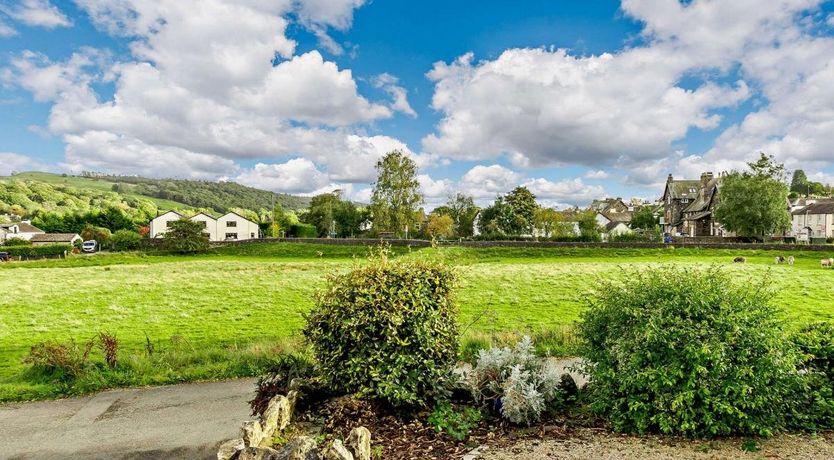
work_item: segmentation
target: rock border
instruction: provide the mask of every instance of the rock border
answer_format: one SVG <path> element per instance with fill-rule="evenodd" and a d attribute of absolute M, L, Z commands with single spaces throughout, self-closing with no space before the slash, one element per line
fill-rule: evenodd
<path fill-rule="evenodd" d="M 352 429 L 345 443 L 337 438 L 323 449 L 319 449 L 316 440 L 308 436 L 297 436 L 279 449 L 272 448 L 272 440 L 276 434 L 285 430 L 291 423 L 299 393 L 293 390 L 284 395 L 277 395 L 270 400 L 262 416 L 257 419 L 243 422 L 241 429 L 241 437 L 229 440 L 220 444 L 217 454 L 217 460 L 371 460 L 371 433 L 366 427 L 359 427 Z"/>

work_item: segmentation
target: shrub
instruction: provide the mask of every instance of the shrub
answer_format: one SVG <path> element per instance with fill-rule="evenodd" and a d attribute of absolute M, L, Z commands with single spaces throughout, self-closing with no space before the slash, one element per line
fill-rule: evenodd
<path fill-rule="evenodd" d="M 447 265 L 428 261 L 391 261 L 384 250 L 365 265 L 345 274 L 330 276 L 325 289 L 317 293 L 314 308 L 308 316 L 304 335 L 311 344 L 325 383 L 336 391 L 355 392 L 379 398 L 396 406 L 425 406 L 429 399 L 441 393 L 455 363 L 458 349 L 458 333 L 455 308 L 452 297 L 455 274 Z"/>
<path fill-rule="evenodd" d="M 791 340 L 801 354 L 802 360 L 800 366 L 803 378 L 795 396 L 792 424 L 792 428 L 813 431 L 826 430 L 834 428 L 834 324 L 821 322 L 805 326 L 791 336 Z"/>
<path fill-rule="evenodd" d="M 288 236 L 303 238 L 314 238 L 318 237 L 318 230 L 316 226 L 311 224 L 294 224 L 289 227 Z"/>
<path fill-rule="evenodd" d="M 475 366 L 464 378 L 476 401 L 491 402 L 494 407 L 498 407 L 502 415 L 513 423 L 529 425 L 539 420 L 545 410 L 558 406 L 562 400 L 562 393 L 560 387 L 560 374 L 551 361 L 538 358 L 535 354 L 535 348 L 529 337 L 525 336 L 512 349 L 507 347 L 502 348 L 494 347 L 488 350 L 481 350 Z"/>
<path fill-rule="evenodd" d="M 706 270 L 663 267 L 642 271 L 628 272 L 627 283 L 603 282 L 591 297 L 579 327 L 580 336 L 584 339 L 584 369 L 591 381 L 591 409 L 607 418 L 615 430 L 641 433 L 649 431 L 704 437 L 737 434 L 768 435 L 785 427 L 788 398 L 796 384 L 796 354 L 786 345 L 777 310 L 771 306 L 765 280 L 759 284 L 737 284 L 717 268 Z"/>
<path fill-rule="evenodd" d="M 142 241 L 142 236 L 137 232 L 130 230 L 124 229 L 118 231 L 113 234 L 110 240 L 112 248 L 117 251 L 130 251 L 139 249 Z"/>
<path fill-rule="evenodd" d="M 3 247 L 2 251 L 7 252 L 12 256 L 25 258 L 57 256 L 62 256 L 71 250 L 71 246 L 62 244 L 51 244 L 53 245 L 37 246 L 21 246 Z"/>
<path fill-rule="evenodd" d="M 290 384 L 295 379 L 310 380 L 316 375 L 313 362 L 307 356 L 295 354 L 282 354 L 266 373 L 258 379 L 257 384 L 256 395 L 249 403 L 252 410 L 252 415 L 261 415 L 265 411 L 270 400 L 279 394 L 287 394 L 290 390 Z M 307 401 L 307 398 L 301 398 L 299 402 Z"/>
<path fill-rule="evenodd" d="M 182 219 L 170 222 L 169 228 L 164 235 L 163 242 L 163 248 L 168 251 L 181 254 L 191 254 L 208 251 L 209 245 L 209 239 L 202 222 L 194 221 L 187 219 Z"/>
<path fill-rule="evenodd" d="M 71 380 L 80 377 L 86 368 L 90 352 L 94 344 L 90 341 L 80 348 L 74 341 L 64 343 L 51 341 L 36 344 L 31 347 L 29 354 L 24 357 L 23 362 L 49 374 L 60 380 Z"/>
<path fill-rule="evenodd" d="M 6 239 L 3 243 L 4 246 L 16 247 L 23 246 L 32 246 L 31 241 L 26 240 L 22 238 L 16 237 L 11 237 Z"/>
<path fill-rule="evenodd" d="M 435 407 L 434 411 L 428 417 L 428 423 L 433 426 L 438 433 L 444 432 L 452 438 L 458 441 L 463 441 L 468 437 L 470 432 L 482 419 L 482 414 L 477 408 L 465 406 L 461 409 L 457 409 L 447 402 L 444 402 Z"/>
<path fill-rule="evenodd" d="M 105 245 L 109 242 L 112 236 L 111 232 L 108 228 L 102 227 L 97 227 L 90 224 L 86 224 L 80 235 L 84 241 L 95 240 L 100 246 Z"/>

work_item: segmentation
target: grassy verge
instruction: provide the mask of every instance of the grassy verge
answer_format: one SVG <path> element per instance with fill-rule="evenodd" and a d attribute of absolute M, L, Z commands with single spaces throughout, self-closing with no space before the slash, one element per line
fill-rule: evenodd
<path fill-rule="evenodd" d="M 145 385 L 257 375 L 288 339 L 298 338 L 304 314 L 312 305 L 311 295 L 329 272 L 347 270 L 368 255 L 367 247 L 282 243 L 231 246 L 217 249 L 210 254 L 190 257 L 135 254 L 107 254 L 72 257 L 68 259 L 0 264 L 0 401 L 39 399 L 118 386 Z M 774 252 L 688 249 L 472 248 L 393 248 L 398 257 L 441 257 L 460 267 L 461 283 L 457 296 L 461 328 L 466 330 L 461 351 L 470 355 L 491 343 L 510 343 L 525 333 L 535 337 L 543 354 L 570 354 L 576 347 L 569 328 L 578 319 L 587 294 L 601 278 L 622 277 L 621 267 L 644 267 L 660 263 L 708 266 L 719 263 L 741 280 L 770 276 L 789 322 L 796 325 L 834 317 L 834 271 L 819 269 L 819 259 L 829 254 L 798 252 L 796 266 L 773 265 Z M 72 387 L 30 373 L 20 361 L 33 344 L 48 340 L 87 342 L 100 331 L 107 331 L 119 337 L 122 360 L 114 372 L 97 363 L 95 372 Z M 743 253 L 748 264 L 732 264 L 732 258 Z M 147 338 L 156 345 L 154 354 L 147 354 Z"/>

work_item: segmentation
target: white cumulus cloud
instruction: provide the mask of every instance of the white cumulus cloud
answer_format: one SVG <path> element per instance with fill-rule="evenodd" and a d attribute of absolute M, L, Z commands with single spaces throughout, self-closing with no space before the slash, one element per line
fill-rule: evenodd
<path fill-rule="evenodd" d="M 6 14 L 13 19 L 27 25 L 42 27 L 50 29 L 58 27 L 67 27 L 73 24 L 59 9 L 46 0 L 17 0 L 16 4 L 10 5 L 6 3 L 0 3 L 0 11 Z"/>

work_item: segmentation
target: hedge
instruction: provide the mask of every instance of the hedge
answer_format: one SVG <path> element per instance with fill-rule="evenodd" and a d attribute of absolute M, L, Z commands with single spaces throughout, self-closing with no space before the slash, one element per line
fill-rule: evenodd
<path fill-rule="evenodd" d="M 12 246 L 8 247 L 4 246 L 0 246 L 0 252 L 7 252 L 10 256 L 27 258 L 36 257 L 62 256 L 72 250 L 71 245 L 59 244 L 52 244 L 54 245 L 36 246 Z"/>
<path fill-rule="evenodd" d="M 288 234 L 291 236 L 303 238 L 314 238 L 318 236 L 318 230 L 315 225 L 307 224 L 295 224 L 290 226 Z"/>

